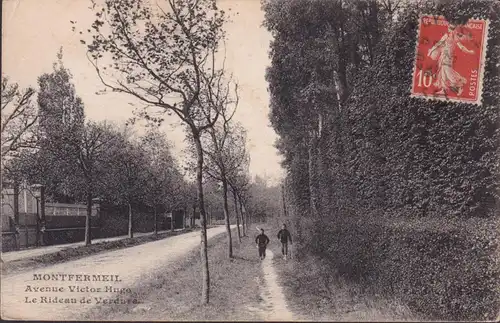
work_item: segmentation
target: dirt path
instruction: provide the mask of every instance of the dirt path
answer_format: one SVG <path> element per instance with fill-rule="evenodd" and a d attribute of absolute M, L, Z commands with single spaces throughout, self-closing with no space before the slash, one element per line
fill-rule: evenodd
<path fill-rule="evenodd" d="M 266 252 L 266 257 L 262 264 L 264 275 L 264 290 L 263 297 L 265 304 L 266 302 L 267 313 L 264 313 L 264 319 L 270 321 L 293 321 L 293 314 L 288 310 L 287 304 L 281 286 L 277 283 L 278 278 L 275 270 L 273 266 L 272 261 L 274 254 L 269 248 Z"/>
<path fill-rule="evenodd" d="M 157 268 L 170 264 L 187 254 L 191 250 L 199 246 L 201 232 L 197 231 L 124 249 L 102 253 L 84 258 L 14 275 L 2 276 L 1 297 L 1 314 L 4 319 L 53 320 L 77 319 L 84 312 L 97 304 L 102 304 L 106 299 L 110 306 L 119 306 L 123 302 L 135 302 L 131 298 L 133 294 L 128 288 L 141 281 L 149 278 L 156 273 Z M 226 231 L 222 226 L 207 230 L 207 237 L 211 238 Z"/>
<path fill-rule="evenodd" d="M 1 254 L 1 258 L 4 263 L 18 260 L 30 258 L 43 255 L 57 252 L 67 248 L 72 248 L 85 245 L 84 241 L 80 242 L 66 244 L 47 246 L 16 251 L 12 251 L 6 252 Z M 97 243 L 108 242 L 126 239 L 128 238 L 128 235 L 121 236 L 97 239 L 93 239 L 92 243 Z M 134 233 L 134 238 L 154 234 L 151 232 L 146 233 Z M 170 230 L 158 231 L 159 235 L 164 232 L 169 232 Z M 182 229 L 177 229 L 174 231 L 178 231 Z"/>

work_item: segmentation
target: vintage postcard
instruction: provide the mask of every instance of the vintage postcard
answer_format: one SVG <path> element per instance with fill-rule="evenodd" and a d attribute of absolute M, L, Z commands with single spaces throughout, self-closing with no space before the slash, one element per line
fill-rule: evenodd
<path fill-rule="evenodd" d="M 0 317 L 6 321 L 343 321 L 498 321 L 500 317 L 500 167 L 500 2 L 495 0 L 350 0 L 2 0 L 1 177 L 1 236 Z"/>

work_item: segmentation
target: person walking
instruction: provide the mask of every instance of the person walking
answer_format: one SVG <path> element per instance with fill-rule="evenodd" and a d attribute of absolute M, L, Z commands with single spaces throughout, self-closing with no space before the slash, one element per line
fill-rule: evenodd
<path fill-rule="evenodd" d="M 277 236 L 282 245 L 282 254 L 284 259 L 286 260 L 288 255 L 288 243 L 289 241 L 291 245 L 292 243 L 292 238 L 290 233 L 286 228 L 286 224 L 283 224 L 282 229 L 279 231 Z"/>
<path fill-rule="evenodd" d="M 266 254 L 265 253 L 267 246 L 270 241 L 268 237 L 264 234 L 264 229 L 260 229 L 261 233 L 256 237 L 255 241 L 257 245 L 259 252 L 259 256 L 262 261 L 264 259 Z"/>

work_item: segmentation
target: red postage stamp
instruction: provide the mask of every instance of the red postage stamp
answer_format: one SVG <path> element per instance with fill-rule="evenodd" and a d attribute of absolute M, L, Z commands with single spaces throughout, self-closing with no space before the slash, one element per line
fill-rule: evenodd
<path fill-rule="evenodd" d="M 420 17 L 419 24 L 419 33 L 417 41 L 416 53 L 411 92 L 411 97 L 422 97 L 430 99 L 444 100 L 481 105 L 482 88 L 488 31 L 488 20 L 470 19 L 465 25 L 455 25 L 448 23 L 444 17 L 440 16 L 425 15 Z"/>

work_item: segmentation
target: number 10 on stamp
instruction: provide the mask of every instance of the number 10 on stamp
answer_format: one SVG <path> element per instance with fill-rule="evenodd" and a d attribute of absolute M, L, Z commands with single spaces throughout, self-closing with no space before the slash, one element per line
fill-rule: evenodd
<path fill-rule="evenodd" d="M 419 20 L 419 32 L 417 42 L 411 93 L 411 97 L 421 97 L 439 100 L 470 103 L 480 105 L 486 53 L 486 47 L 488 28 L 488 20 L 471 19 L 464 25 L 451 24 L 442 16 L 422 15 Z"/>

